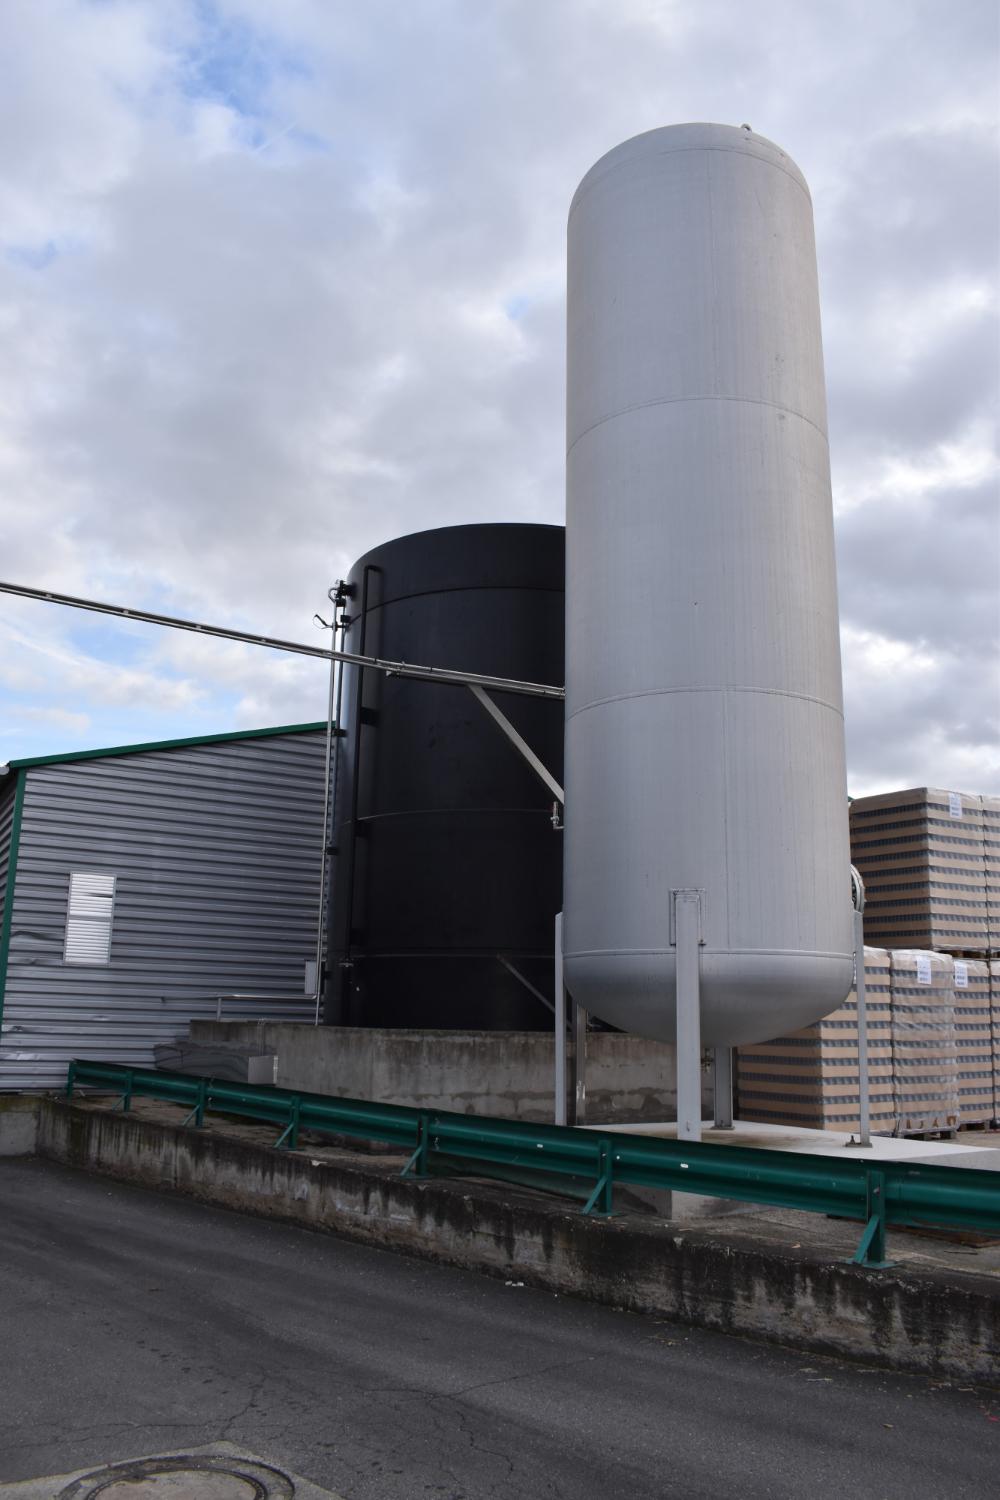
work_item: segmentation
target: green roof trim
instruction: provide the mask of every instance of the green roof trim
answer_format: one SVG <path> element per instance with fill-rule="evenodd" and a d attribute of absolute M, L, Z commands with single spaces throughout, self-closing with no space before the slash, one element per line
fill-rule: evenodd
<path fill-rule="evenodd" d="M 109 757 L 116 757 L 152 751 L 167 751 L 195 746 L 310 732 L 327 731 L 327 721 L 306 723 L 188 737 L 13 760 L 9 761 L 9 770 L 14 771 L 29 768 Z M 334 727 L 335 735 L 344 732 Z"/>

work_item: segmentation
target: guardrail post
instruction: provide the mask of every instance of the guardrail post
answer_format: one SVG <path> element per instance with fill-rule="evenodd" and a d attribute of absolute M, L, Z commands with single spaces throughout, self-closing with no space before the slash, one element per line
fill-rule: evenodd
<path fill-rule="evenodd" d="M 595 1188 L 583 1210 L 584 1215 L 613 1216 L 613 1199 L 614 1153 L 611 1140 L 603 1137 L 599 1143 L 598 1163 L 599 1179 Z"/>
<path fill-rule="evenodd" d="M 121 1108 L 123 1113 L 130 1112 L 134 1080 L 132 1070 L 127 1070 L 126 1075 L 125 1086 L 121 1098 Z"/>
<path fill-rule="evenodd" d="M 290 1099 L 290 1121 L 275 1143 L 276 1148 L 297 1149 L 298 1145 L 298 1137 L 301 1108 L 301 1097 L 297 1094 Z"/>
<path fill-rule="evenodd" d="M 873 1169 L 866 1173 L 866 1206 L 867 1224 L 852 1263 L 879 1269 L 892 1265 L 886 1258 L 886 1229 L 885 1196 L 886 1180 L 884 1171 Z"/>
<path fill-rule="evenodd" d="M 427 1112 L 421 1112 L 417 1126 L 417 1144 L 416 1149 L 402 1170 L 401 1175 L 422 1178 L 429 1176 L 429 1158 L 431 1134 L 430 1117 Z"/>
<path fill-rule="evenodd" d="M 77 1069 L 75 1061 L 71 1061 L 69 1065 L 67 1080 L 65 1091 L 65 1097 L 70 1100 L 73 1096 Z"/>

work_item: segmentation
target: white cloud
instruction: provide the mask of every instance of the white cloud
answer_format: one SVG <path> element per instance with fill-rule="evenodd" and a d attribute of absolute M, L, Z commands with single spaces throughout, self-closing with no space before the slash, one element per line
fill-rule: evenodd
<path fill-rule="evenodd" d="M 917 785 L 938 784 L 975 793 L 1000 785 L 1000 694 L 994 669 L 974 656 L 922 642 L 918 643 L 845 625 L 841 632 L 845 674 L 845 702 L 851 794 L 857 796 Z"/>
<path fill-rule="evenodd" d="M 946 780 L 949 766 L 982 790 L 996 773 L 965 703 L 984 677 L 995 584 L 987 575 L 996 538 L 993 445 L 997 377 L 996 10 L 991 4 L 860 3 L 625 0 L 612 7 L 585 0 L 330 5 L 324 0 L 10 0 L 0 72 L 0 497 L 6 576 L 309 640 L 328 586 L 365 549 L 401 532 L 458 521 L 563 518 L 564 215 L 578 179 L 601 152 L 632 133 L 681 118 L 747 121 L 785 146 L 808 174 L 816 204 L 840 545 L 849 728 L 859 776 L 878 779 L 930 756 L 915 780 Z M 175 716 L 178 731 L 320 717 L 326 708 L 323 666 L 177 637 L 93 634 L 76 618 L 13 602 L 0 611 L 34 646 L 7 635 L 3 671 L 14 706 L 58 694 L 61 712 L 89 716 L 98 743 L 124 695 Z M 894 701 L 899 744 L 879 740 L 873 704 Z"/>

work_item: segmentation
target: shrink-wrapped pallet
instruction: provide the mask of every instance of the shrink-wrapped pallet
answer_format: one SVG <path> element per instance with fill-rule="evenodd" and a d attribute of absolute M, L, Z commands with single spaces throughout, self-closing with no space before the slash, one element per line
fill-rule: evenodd
<path fill-rule="evenodd" d="M 959 1124 L 958 1072 L 954 1017 L 954 961 L 949 955 L 926 951 L 898 950 L 891 951 L 891 1025 L 896 1131 L 902 1135 L 953 1131 Z"/>
<path fill-rule="evenodd" d="M 990 1010 L 992 1041 L 994 1111 L 994 1119 L 1000 1119 L 1000 958 L 994 958 L 989 961 L 990 981 Z"/>
<path fill-rule="evenodd" d="M 961 1125 L 990 1123 L 995 1117 L 993 1044 L 989 963 L 955 959 L 954 964 L 954 1022 L 957 1060 L 959 1109 Z"/>
<path fill-rule="evenodd" d="M 843 1006 L 815 1024 L 773 1041 L 738 1048 L 737 1062 L 738 1111 L 742 1120 L 784 1124 L 790 1127 L 856 1132 L 860 1123 L 860 1084 L 856 993 L 853 987 Z M 865 948 L 865 960 L 870 1122 L 873 1132 L 891 1134 L 895 1117 L 892 1068 L 889 956 L 882 949 Z"/>

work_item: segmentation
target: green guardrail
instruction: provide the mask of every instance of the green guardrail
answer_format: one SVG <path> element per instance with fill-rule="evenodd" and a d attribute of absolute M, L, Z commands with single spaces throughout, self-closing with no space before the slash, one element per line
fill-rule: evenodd
<path fill-rule="evenodd" d="M 322 1095 L 77 1059 L 69 1067 L 65 1096 L 71 1099 L 77 1086 L 114 1092 L 127 1112 L 134 1097 L 148 1097 L 188 1107 L 184 1125 L 202 1126 L 207 1110 L 267 1122 L 280 1129 L 275 1145 L 296 1150 L 301 1130 L 388 1143 L 410 1153 L 402 1175 L 493 1176 L 584 1198 L 584 1214 L 611 1215 L 615 1185 L 663 1189 L 779 1206 L 861 1221 L 865 1226 L 853 1262 L 871 1268 L 886 1267 L 886 1233 L 889 1226 L 956 1228 L 987 1234 L 1000 1234 L 1000 1173 L 900 1162 L 863 1160 L 672 1140 L 593 1129 L 528 1123 Z"/>

